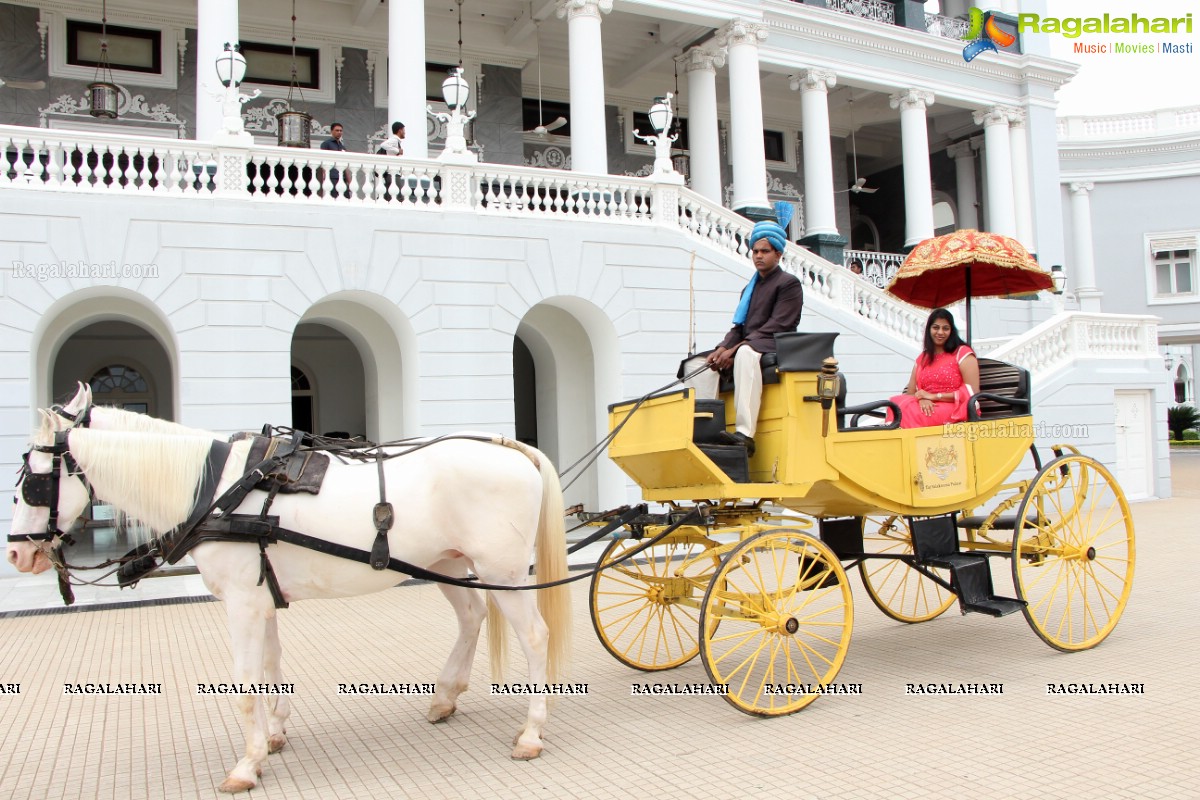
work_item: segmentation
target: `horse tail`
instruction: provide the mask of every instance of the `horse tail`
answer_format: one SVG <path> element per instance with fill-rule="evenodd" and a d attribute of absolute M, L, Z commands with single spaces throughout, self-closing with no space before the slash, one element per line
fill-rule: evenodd
<path fill-rule="evenodd" d="M 488 646 L 492 682 L 502 682 L 508 658 L 507 649 L 507 626 L 503 616 L 498 607 L 493 600 L 490 591 L 486 595 Z"/>
<path fill-rule="evenodd" d="M 535 573 L 538 584 L 564 580 L 568 575 L 563 495 L 559 477 L 549 458 L 534 449 L 536 461 L 542 480 L 542 499 L 536 541 Z M 572 620 L 570 586 L 563 584 L 558 586 L 538 590 L 538 609 L 549 630 L 548 655 L 548 680 L 553 683 L 566 673 L 571 653 L 571 624 Z"/>

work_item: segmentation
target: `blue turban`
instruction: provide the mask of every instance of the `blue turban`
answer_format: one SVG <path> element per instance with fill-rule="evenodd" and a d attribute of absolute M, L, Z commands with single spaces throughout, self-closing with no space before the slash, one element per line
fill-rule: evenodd
<path fill-rule="evenodd" d="M 775 210 L 778 221 L 762 221 L 755 224 L 749 239 L 750 248 L 761 239 L 766 239 L 771 246 L 780 253 L 784 252 L 788 239 L 786 228 L 790 221 L 793 213 L 793 208 L 790 203 L 780 202 L 775 204 Z"/>

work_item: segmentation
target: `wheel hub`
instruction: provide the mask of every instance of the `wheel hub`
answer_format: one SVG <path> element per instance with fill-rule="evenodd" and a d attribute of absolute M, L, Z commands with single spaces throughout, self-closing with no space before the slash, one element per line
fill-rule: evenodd
<path fill-rule="evenodd" d="M 763 624 L 766 629 L 772 633 L 782 636 L 790 636 L 795 635 L 800 626 L 798 620 L 794 617 L 784 614 L 776 613 L 774 614 L 769 614 L 763 618 Z"/>

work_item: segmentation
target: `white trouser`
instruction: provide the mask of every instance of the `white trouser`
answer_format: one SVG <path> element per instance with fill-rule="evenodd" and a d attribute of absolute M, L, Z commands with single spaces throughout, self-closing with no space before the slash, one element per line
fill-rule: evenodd
<path fill-rule="evenodd" d="M 734 402 L 736 414 L 735 430 L 751 438 L 755 435 L 762 392 L 761 354 L 748 345 L 744 345 L 735 352 L 733 369 L 734 381 Z M 718 397 L 720 376 L 717 371 L 709 369 L 686 381 L 686 385 L 695 390 L 698 399 L 714 399 Z M 684 364 L 684 374 L 691 373 L 704 365 L 706 356 L 695 356 Z"/>

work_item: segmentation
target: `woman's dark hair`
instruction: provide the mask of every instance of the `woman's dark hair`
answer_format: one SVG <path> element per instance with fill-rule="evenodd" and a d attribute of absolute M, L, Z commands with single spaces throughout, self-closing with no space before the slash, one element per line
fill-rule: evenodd
<path fill-rule="evenodd" d="M 953 353 L 965 343 L 958 332 L 951 312 L 944 308 L 937 308 L 932 311 L 927 321 L 925 329 L 923 353 L 925 357 L 925 365 L 931 364 L 937 353 L 937 348 L 931 334 L 931 329 L 934 322 L 938 320 L 944 320 L 950 324 L 951 331 L 943 348 L 945 352 Z"/>

